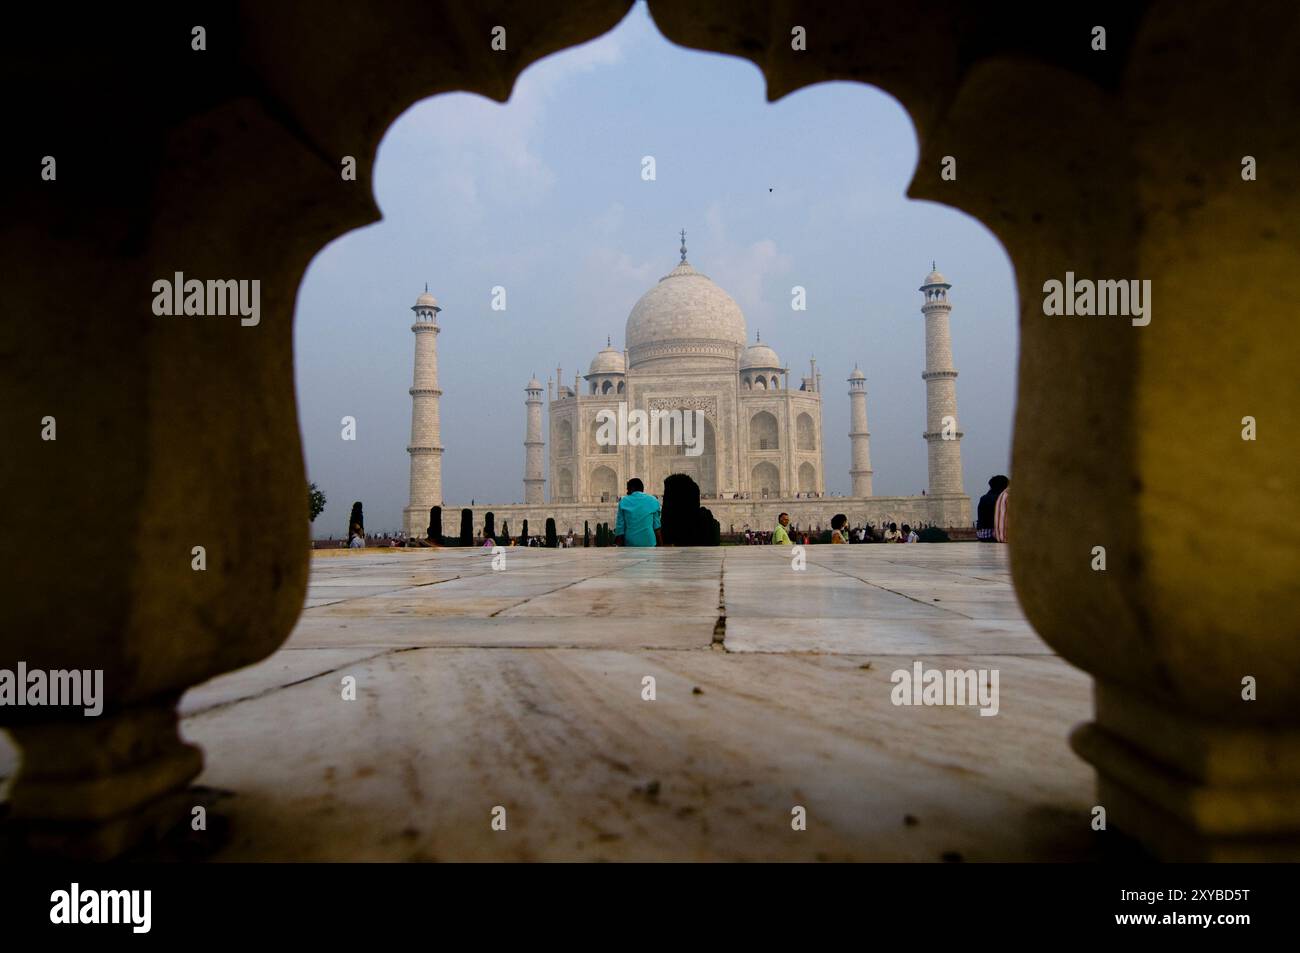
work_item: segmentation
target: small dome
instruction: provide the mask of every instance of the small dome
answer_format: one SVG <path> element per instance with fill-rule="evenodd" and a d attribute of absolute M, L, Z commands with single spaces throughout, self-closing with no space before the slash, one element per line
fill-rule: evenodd
<path fill-rule="evenodd" d="M 422 308 L 431 308 L 438 309 L 437 299 L 426 290 L 426 291 L 418 296 L 415 307 Z"/>
<path fill-rule="evenodd" d="M 608 345 L 598 353 L 590 364 L 588 376 L 604 374 L 623 374 L 625 370 L 624 354 Z"/>
<path fill-rule="evenodd" d="M 526 386 L 526 390 L 540 390 L 542 386 L 534 374 Z"/>
<path fill-rule="evenodd" d="M 945 277 L 934 268 L 932 262 L 932 270 L 926 277 L 920 290 L 930 286 L 940 285 L 939 286 L 951 287 L 950 283 L 948 283 Z"/>
<path fill-rule="evenodd" d="M 850 375 L 849 380 L 860 380 L 865 379 L 865 375 L 856 365 Z"/>
<path fill-rule="evenodd" d="M 740 364 L 740 370 L 756 368 L 771 369 L 781 369 L 782 365 L 776 352 L 768 345 L 758 342 L 747 347 L 742 357 Z"/>

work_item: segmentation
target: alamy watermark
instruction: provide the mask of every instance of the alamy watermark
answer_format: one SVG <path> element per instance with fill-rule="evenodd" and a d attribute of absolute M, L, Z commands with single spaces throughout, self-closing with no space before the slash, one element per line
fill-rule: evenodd
<path fill-rule="evenodd" d="M 921 661 L 916 661 L 912 670 L 900 669 L 892 672 L 891 681 L 895 686 L 890 693 L 893 705 L 956 706 L 979 705 L 981 716 L 996 716 L 999 710 L 999 670 L 951 670 L 925 669 Z"/>
<path fill-rule="evenodd" d="M 82 889 L 79 883 L 73 882 L 68 890 L 57 890 L 51 893 L 50 922 L 57 925 L 89 924 L 94 925 L 114 924 L 131 925 L 133 934 L 150 933 L 152 891 L 148 889 L 106 890 Z"/>
<path fill-rule="evenodd" d="M 260 280 L 213 280 L 185 279 L 183 272 L 175 272 L 173 280 L 157 279 L 152 286 L 154 297 L 152 308 L 156 316 L 214 316 L 241 315 L 240 324 L 246 328 L 260 324 Z"/>
<path fill-rule="evenodd" d="M 648 411 L 637 409 L 629 411 L 626 402 L 619 402 L 617 409 L 604 408 L 598 411 L 595 418 L 597 425 L 595 437 L 598 446 L 683 446 L 687 456 L 700 456 L 703 452 L 703 438 L 706 418 L 702 411 L 665 410 L 653 409 Z"/>
<path fill-rule="evenodd" d="M 1132 326 L 1147 326 L 1151 320 L 1151 280 L 1106 280 L 1076 279 L 1073 272 L 1066 271 L 1065 280 L 1049 279 L 1043 285 L 1044 298 L 1043 313 L 1048 316 L 1130 316 Z"/>
<path fill-rule="evenodd" d="M 0 706 L 19 706 L 83 707 L 84 716 L 98 717 L 103 711 L 103 670 L 53 670 L 29 669 L 24 661 L 18 661 L 16 670 L 0 669 Z"/>

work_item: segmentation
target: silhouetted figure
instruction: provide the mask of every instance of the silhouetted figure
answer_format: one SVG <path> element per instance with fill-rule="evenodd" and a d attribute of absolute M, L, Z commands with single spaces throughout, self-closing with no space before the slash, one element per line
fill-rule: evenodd
<path fill-rule="evenodd" d="M 709 509 L 700 505 L 701 496 L 698 485 L 688 474 L 672 474 L 664 481 L 663 528 L 662 538 L 665 545 L 684 546 L 711 546 L 720 545 L 721 527 Z"/>
<path fill-rule="evenodd" d="M 698 545 L 697 533 L 698 511 L 700 507 L 700 488 L 690 476 L 683 474 L 673 474 L 664 479 L 662 521 L 662 537 L 665 545 L 680 546 Z"/>
<path fill-rule="evenodd" d="M 995 542 L 995 526 L 997 499 L 1009 487 L 1009 478 L 1004 475 L 997 475 L 989 479 L 989 489 L 979 500 L 977 506 L 977 529 L 976 536 L 980 541 Z"/>

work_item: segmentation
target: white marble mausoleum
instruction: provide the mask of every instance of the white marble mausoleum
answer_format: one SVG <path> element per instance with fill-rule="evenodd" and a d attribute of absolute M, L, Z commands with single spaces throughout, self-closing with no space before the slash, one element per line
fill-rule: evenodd
<path fill-rule="evenodd" d="M 474 505 L 475 533 L 481 533 L 486 512 L 494 512 L 497 530 L 505 520 L 516 535 L 527 518 L 531 534 L 541 534 L 547 517 L 555 516 L 559 533 L 583 532 L 584 523 L 612 522 L 627 480 L 639 476 L 648 492 L 661 496 L 664 478 L 677 472 L 690 475 L 724 530 L 769 529 L 783 510 L 801 527 L 827 527 L 832 514 L 843 511 L 853 523 L 891 521 L 969 527 L 972 508 L 962 486 L 955 385 L 948 325 L 950 284 L 934 269 L 923 284 L 925 322 L 929 491 L 918 497 L 874 497 L 864 375 L 856 366 L 849 377 L 852 497 L 826 497 L 821 374 L 812 360 L 806 374 L 795 381 L 775 350 L 756 335 L 750 343 L 744 314 L 729 294 L 687 261 L 684 232 L 679 263 L 636 301 L 627 319 L 622 351 L 608 344 L 570 384 L 564 384 L 562 367 L 545 386 L 547 419 L 543 422 L 542 384 L 534 377 L 526 386 L 524 503 Z M 403 517 L 407 534 L 424 537 L 433 505 L 444 506 L 443 532 L 451 536 L 459 529 L 459 507 L 442 501 L 436 356 L 438 302 L 426 291 L 415 304 L 416 359 L 412 395 L 411 496 Z M 627 417 L 639 410 L 648 417 L 678 411 L 703 425 L 693 444 L 609 439 L 611 417 Z"/>

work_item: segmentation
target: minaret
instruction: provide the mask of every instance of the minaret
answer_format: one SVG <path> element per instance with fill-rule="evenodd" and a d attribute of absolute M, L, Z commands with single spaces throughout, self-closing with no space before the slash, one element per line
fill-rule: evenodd
<path fill-rule="evenodd" d="M 958 429 L 955 383 L 957 372 L 953 367 L 949 322 L 951 307 L 947 292 L 951 286 L 932 264 L 932 270 L 919 290 L 925 295 L 922 310 L 925 320 L 926 369 L 922 375 L 927 387 L 927 416 L 925 438 L 928 445 L 928 479 L 930 495 L 964 495 L 960 448 L 960 440 L 963 435 Z"/>
<path fill-rule="evenodd" d="M 851 461 L 852 497 L 869 497 L 873 495 L 872 479 L 873 473 L 870 462 L 869 438 L 866 397 L 866 379 L 864 374 L 856 365 L 848 379 L 851 410 L 851 429 L 849 434 L 851 442 Z"/>
<path fill-rule="evenodd" d="M 543 504 L 544 472 L 542 426 L 542 406 L 541 385 L 534 375 L 526 386 L 526 396 L 527 419 L 525 445 L 524 502 L 530 504 Z"/>
<path fill-rule="evenodd" d="M 407 449 L 410 456 L 410 501 L 404 512 L 405 529 L 409 536 L 422 537 L 426 534 L 431 508 L 442 504 L 440 427 L 439 404 L 441 392 L 438 388 L 436 339 L 439 329 L 436 318 L 441 309 L 427 286 L 411 309 L 416 317 L 411 329 L 415 336 L 415 350 L 413 384 L 409 391 L 412 399 L 411 440 Z"/>

